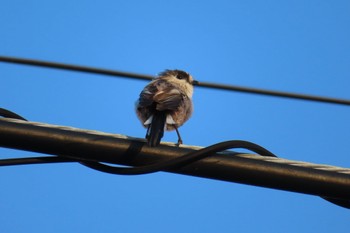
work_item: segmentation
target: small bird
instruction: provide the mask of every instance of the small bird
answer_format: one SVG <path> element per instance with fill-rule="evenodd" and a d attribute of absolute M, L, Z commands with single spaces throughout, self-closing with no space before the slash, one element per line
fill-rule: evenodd
<path fill-rule="evenodd" d="M 182 144 L 182 140 L 180 135 L 178 129 L 181 126 L 189 119 L 192 114 L 193 108 L 192 100 L 193 90 L 193 85 L 198 81 L 194 81 L 191 75 L 184 71 L 180 70 L 166 70 L 162 72 L 143 89 L 136 103 L 136 112 L 138 117 L 143 125 L 147 130 L 146 137 L 147 143 L 151 148 L 159 145 L 165 129 L 166 130 L 170 131 L 175 129 L 178 136 L 178 145 Z"/>

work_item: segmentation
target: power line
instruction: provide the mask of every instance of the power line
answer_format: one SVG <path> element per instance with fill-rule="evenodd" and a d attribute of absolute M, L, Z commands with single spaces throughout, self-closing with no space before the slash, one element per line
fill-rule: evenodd
<path fill-rule="evenodd" d="M 200 86 L 202 87 L 206 87 L 216 89 L 225 90 L 255 94 L 270 96 L 287 98 L 303 100 L 319 102 L 344 105 L 350 106 L 350 100 L 342 99 L 327 97 L 318 96 L 302 94 L 283 92 L 280 91 L 266 90 L 254 88 L 236 86 L 220 84 L 210 83 L 204 82 L 200 82 Z"/>
<path fill-rule="evenodd" d="M 55 162 L 63 162 L 86 161 L 98 162 L 123 165 L 135 167 L 145 166 L 181 157 L 199 149 L 184 146 L 178 147 L 164 143 L 157 147 L 147 147 L 145 141 L 129 137 L 67 127 L 57 126 L 40 123 L 26 122 L 21 120 L 7 119 L 0 119 L 0 146 L 10 148 L 30 151 L 54 155 L 58 155 L 58 157 L 43 159 L 42 163 Z M 164 171 L 181 174 L 259 186 L 326 197 L 330 202 L 349 208 L 350 204 L 350 169 L 340 168 L 329 166 L 284 160 L 282 161 L 278 158 L 264 157 L 251 154 L 241 154 L 234 152 L 227 152 L 223 153 L 214 153 L 207 157 L 182 166 L 164 169 Z M 30 164 L 41 163 L 40 158 L 36 157 L 31 160 Z M 11 162 L 13 166 L 17 161 L 12 160 L 1 160 L 2 165 Z"/>
<path fill-rule="evenodd" d="M 152 80 L 154 76 L 140 74 L 113 70 L 104 69 L 82 66 L 59 63 L 36 60 L 20 58 L 0 56 L 0 61 L 3 62 L 18 64 L 35 66 L 65 70 L 76 71 L 96 74 L 105 75 L 116 77 L 120 77 L 136 79 L 141 80 Z M 344 99 L 335 98 L 301 94 L 285 92 L 253 88 L 222 84 L 219 84 L 207 82 L 199 82 L 196 86 L 200 87 L 213 89 L 233 91 L 254 94 L 269 96 L 288 98 L 295 99 L 327 103 L 345 105 L 350 106 L 350 100 Z"/>
<path fill-rule="evenodd" d="M 143 80 L 151 80 L 155 77 L 149 75 L 145 75 L 134 73 L 104 69 L 82 66 L 67 64 L 52 62 L 28 59 L 21 58 L 9 57 L 0 56 L 0 61 L 3 62 L 18 64 L 35 66 L 48 68 L 52 68 L 64 70 L 76 71 L 95 74 L 112 76 L 129 78 Z"/>

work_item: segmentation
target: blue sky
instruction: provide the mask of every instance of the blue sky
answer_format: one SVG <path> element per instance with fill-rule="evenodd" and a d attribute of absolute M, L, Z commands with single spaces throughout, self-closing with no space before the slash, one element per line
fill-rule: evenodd
<path fill-rule="evenodd" d="M 197 80 L 349 99 L 350 73 L 350 1 L 127 1 L 14 1 L 0 2 L 0 55 L 13 56 L 127 71 L 153 75 L 165 69 L 183 69 L 191 73 Z M 326 202 L 318 197 L 245 185 L 165 173 L 129 177 L 103 174 L 75 164 L 52 164 L 30 166 L 4 167 L 0 168 L 0 221 L 2 231 L 7 233 L 30 232 L 274 232 L 348 232 L 350 217 L 349 211 Z M 196 87 L 194 95 L 195 114 L 180 130 L 185 144 L 205 146 L 225 140 L 240 139 L 258 143 L 283 158 L 346 167 L 350 167 L 349 128 L 348 121 L 350 114 L 348 107 L 206 89 Z M 134 114 L 134 103 L 146 82 L 0 63 L 0 93 L 1 107 L 14 111 L 33 121 L 124 134 L 135 137 L 144 137 L 145 131 Z M 26 152 L 4 149 L 0 149 L 2 158 L 34 155 Z M 176 133 L 170 132 L 164 136 L 164 141 L 176 141 Z"/>

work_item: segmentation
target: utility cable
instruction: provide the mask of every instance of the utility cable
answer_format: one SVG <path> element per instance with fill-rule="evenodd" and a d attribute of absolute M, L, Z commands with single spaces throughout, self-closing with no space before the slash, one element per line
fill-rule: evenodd
<path fill-rule="evenodd" d="M 113 174 L 124 175 L 136 175 L 152 173 L 164 170 L 183 166 L 187 164 L 191 163 L 209 156 L 214 153 L 226 150 L 228 149 L 241 148 L 249 150 L 263 156 L 277 157 L 273 153 L 258 145 L 247 141 L 239 140 L 232 140 L 215 144 L 196 151 L 190 153 L 186 155 L 173 159 L 168 160 L 154 164 L 137 167 L 118 167 L 106 165 L 95 161 L 91 161 L 87 160 L 76 161 L 90 168 L 100 171 Z M 0 108 L 0 116 L 22 120 L 28 121 L 19 115 L 6 109 Z M 68 159 L 62 160 L 56 160 L 51 157 L 47 157 L 47 160 L 41 161 L 40 158 L 31 158 L 27 161 L 32 164 L 36 162 L 39 163 L 60 162 L 73 161 Z M 3 161 L 2 165 L 0 159 L 0 166 L 6 164 L 12 165 L 17 162 L 23 164 L 24 164 L 24 159 L 15 161 L 17 160 L 13 160 Z"/>
<path fill-rule="evenodd" d="M 168 169 L 171 169 L 183 167 L 198 160 L 208 157 L 214 153 L 234 148 L 242 148 L 250 150 L 260 155 L 270 157 L 278 157 L 264 148 L 256 144 L 250 142 L 237 140 L 233 140 L 215 144 L 196 151 L 192 152 L 180 157 L 156 163 L 157 164 L 146 165 L 138 167 L 122 167 L 110 166 L 99 162 L 82 159 L 74 159 L 62 157 L 36 157 L 16 159 L 8 159 L 0 160 L 0 166 L 4 166 L 24 164 L 52 163 L 63 162 L 78 162 L 90 168 L 106 173 L 122 175 L 135 175 L 152 173 Z M 350 200 L 339 199 L 324 197 L 321 198 L 339 206 L 350 209 Z M 22 120 L 26 119 L 17 114 L 5 109 L 0 108 L 0 116 L 5 116 L 9 118 L 13 118 Z"/>
<path fill-rule="evenodd" d="M 24 65 L 28 65 L 48 68 L 52 68 L 64 70 L 76 71 L 95 74 L 136 79 L 141 80 L 152 80 L 155 76 L 134 73 L 112 70 L 96 68 L 91 67 L 74 65 L 52 62 L 12 57 L 0 56 L 0 62 L 4 62 Z M 233 91 L 254 94 L 295 99 L 311 101 L 327 103 L 333 104 L 337 104 L 350 106 L 350 100 L 344 99 L 335 98 L 301 94 L 285 92 L 246 87 L 206 82 L 199 82 L 194 86 L 213 89 Z"/>

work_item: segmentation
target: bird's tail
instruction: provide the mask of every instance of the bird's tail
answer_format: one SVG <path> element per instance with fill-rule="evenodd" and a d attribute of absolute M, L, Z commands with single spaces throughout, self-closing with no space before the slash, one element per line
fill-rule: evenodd
<path fill-rule="evenodd" d="M 147 142 L 150 147 L 154 147 L 159 145 L 160 143 L 160 141 L 164 134 L 164 130 L 166 121 L 166 113 L 163 111 L 155 111 L 155 112 L 153 115 L 152 121 L 150 126 L 149 133 L 147 136 Z"/>

